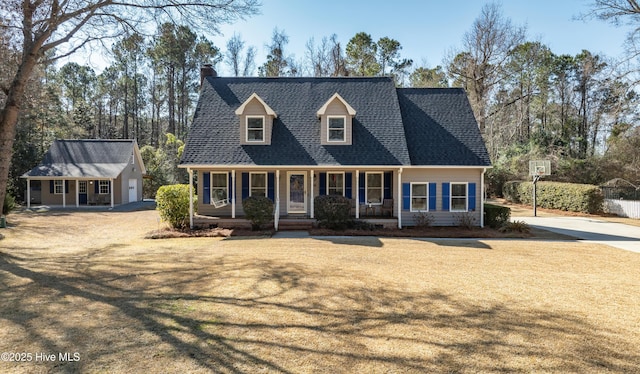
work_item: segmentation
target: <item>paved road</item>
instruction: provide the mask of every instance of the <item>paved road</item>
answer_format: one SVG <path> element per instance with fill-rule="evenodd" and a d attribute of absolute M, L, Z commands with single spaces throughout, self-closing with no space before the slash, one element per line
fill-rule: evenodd
<path fill-rule="evenodd" d="M 635 252 L 640 253 L 640 227 L 604 221 L 596 219 L 580 217 L 512 217 L 512 220 L 524 221 L 530 225 L 536 227 L 550 231 L 575 237 L 585 241 L 604 244 L 618 248 Z"/>

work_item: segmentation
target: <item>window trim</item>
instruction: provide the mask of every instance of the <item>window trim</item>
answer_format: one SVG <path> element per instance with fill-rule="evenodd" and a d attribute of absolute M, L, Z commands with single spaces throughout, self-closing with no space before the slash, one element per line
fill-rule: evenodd
<path fill-rule="evenodd" d="M 98 183 L 98 194 L 101 195 L 109 195 L 110 193 L 110 181 L 108 180 L 99 180 Z M 102 193 L 102 187 L 105 186 L 106 184 L 106 190 L 107 192 Z"/>
<path fill-rule="evenodd" d="M 264 115 L 249 115 L 245 116 L 245 141 L 248 143 L 264 143 L 266 140 L 266 119 Z M 250 140 L 248 135 L 249 133 L 249 120 L 251 119 L 255 119 L 258 118 L 262 120 L 262 125 L 261 129 L 262 133 L 262 140 Z M 256 127 L 255 129 L 251 129 L 251 131 L 255 131 L 259 130 Z"/>
<path fill-rule="evenodd" d="M 227 172 L 210 172 L 209 191 L 209 203 L 214 206 L 214 193 L 213 195 L 214 188 L 218 188 L 219 189 L 221 187 L 214 187 L 213 178 L 214 175 L 224 175 L 226 196 L 225 197 L 225 198 L 228 202 L 229 198 L 229 177 Z"/>
<path fill-rule="evenodd" d="M 451 212 L 468 212 L 469 199 L 468 182 L 450 182 L 449 205 L 450 209 L 448 210 Z M 453 199 L 456 198 L 462 198 L 462 196 L 454 196 L 453 192 L 454 190 L 453 186 L 455 185 L 464 185 L 465 187 L 465 208 L 461 210 L 462 209 L 454 209 L 453 203 Z"/>
<path fill-rule="evenodd" d="M 429 212 L 429 182 L 410 182 L 410 202 L 409 207 L 410 212 Z M 413 204 L 414 195 L 413 194 L 413 186 L 415 185 L 424 185 L 426 189 L 426 194 L 423 196 L 415 196 L 419 198 L 425 197 L 425 209 L 414 209 Z"/>
<path fill-rule="evenodd" d="M 54 195 L 60 195 L 64 194 L 64 184 L 65 184 L 63 180 L 54 180 Z"/>
<path fill-rule="evenodd" d="M 329 143 L 342 143 L 346 142 L 347 123 L 346 116 L 342 115 L 328 115 L 327 118 L 327 140 L 325 140 Z M 330 126 L 330 120 L 336 118 L 342 119 L 342 129 L 341 127 L 342 134 L 342 138 L 341 140 L 331 139 L 330 134 L 332 130 L 337 131 L 341 131 L 339 130 L 341 129 L 337 128 L 332 129 Z"/>
<path fill-rule="evenodd" d="M 329 183 L 330 179 L 330 175 L 342 175 L 342 191 L 341 196 L 345 196 L 346 191 L 346 187 L 345 172 L 327 172 L 326 175 L 326 190 L 325 190 L 327 195 L 330 195 L 330 188 Z"/>
<path fill-rule="evenodd" d="M 250 172 L 249 175 L 249 196 L 253 196 L 252 195 L 253 186 L 252 185 L 253 175 L 264 175 L 265 179 L 264 196 L 268 198 L 268 182 L 269 184 L 268 177 L 268 173 L 266 172 Z"/>
<path fill-rule="evenodd" d="M 366 172 L 365 175 L 365 204 L 368 205 L 382 205 L 384 200 L 384 172 L 380 171 L 382 172 Z M 376 174 L 380 175 L 381 184 L 380 189 L 380 202 L 378 203 L 370 203 L 369 201 L 368 192 L 369 194 L 368 175 L 370 175 L 371 174 Z"/>

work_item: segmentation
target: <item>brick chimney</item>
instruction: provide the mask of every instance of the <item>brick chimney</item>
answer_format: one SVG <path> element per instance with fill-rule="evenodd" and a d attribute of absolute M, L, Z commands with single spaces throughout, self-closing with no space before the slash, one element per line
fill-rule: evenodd
<path fill-rule="evenodd" d="M 212 64 L 203 64 L 203 65 L 200 70 L 201 86 L 205 78 L 209 76 L 213 77 L 217 77 L 217 73 L 213 67 Z"/>

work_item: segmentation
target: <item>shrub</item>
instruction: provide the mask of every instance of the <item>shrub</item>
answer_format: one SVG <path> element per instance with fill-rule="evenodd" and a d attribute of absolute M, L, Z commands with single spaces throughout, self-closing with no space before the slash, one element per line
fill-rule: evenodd
<path fill-rule="evenodd" d="M 505 199 L 510 202 L 515 203 L 521 203 L 518 190 L 518 186 L 522 183 L 527 183 L 520 181 L 508 181 L 503 184 L 502 194 Z"/>
<path fill-rule="evenodd" d="M 16 208 L 16 204 L 15 199 L 12 194 L 7 191 L 5 195 L 3 207 L 2 211 L 2 215 L 6 215 L 8 214 Z"/>
<path fill-rule="evenodd" d="M 594 185 L 553 182 L 538 182 L 537 187 L 537 206 L 544 208 L 586 213 L 597 213 L 602 211 L 603 207 L 604 197 L 600 188 Z M 518 187 L 519 197 L 520 203 L 532 205 L 533 200 L 533 186 L 531 182 L 521 182 Z"/>
<path fill-rule="evenodd" d="M 504 232 L 513 232 L 526 233 L 530 233 L 530 226 L 526 223 L 523 221 L 515 221 L 511 222 L 506 222 L 503 226 L 499 228 L 499 231 Z"/>
<path fill-rule="evenodd" d="M 484 220 L 485 224 L 492 228 L 496 229 L 500 227 L 509 222 L 511 211 L 509 207 L 505 207 L 491 204 L 484 204 Z"/>
<path fill-rule="evenodd" d="M 269 198 L 262 196 L 250 196 L 243 200 L 242 203 L 243 209 L 246 217 L 251 221 L 253 230 L 260 230 L 263 225 L 271 221 L 274 213 L 274 204 Z"/>
<path fill-rule="evenodd" d="M 457 226 L 463 228 L 470 230 L 475 226 L 476 226 L 476 219 L 473 215 L 472 213 L 466 212 L 464 213 L 459 213 L 454 216 Z"/>
<path fill-rule="evenodd" d="M 507 181 L 511 180 L 516 176 L 508 170 L 503 168 L 497 167 L 488 170 L 485 175 L 486 188 L 486 192 L 488 196 L 493 197 L 503 197 L 504 186 Z"/>
<path fill-rule="evenodd" d="M 413 218 L 415 223 L 415 226 L 419 228 L 424 228 L 429 227 L 433 224 L 434 220 L 434 216 L 430 213 L 426 212 L 417 212 L 413 214 Z"/>
<path fill-rule="evenodd" d="M 161 186 L 156 193 L 156 205 L 161 218 L 169 223 L 171 227 L 181 229 L 187 228 L 189 225 L 189 185 L 185 184 L 177 184 L 175 185 L 171 185 Z M 194 206 L 197 198 L 194 194 Z"/>
<path fill-rule="evenodd" d="M 332 229 L 344 229 L 349 226 L 351 219 L 350 214 L 351 204 L 351 200 L 343 196 L 337 195 L 321 195 L 314 198 L 314 214 L 320 226 Z"/>

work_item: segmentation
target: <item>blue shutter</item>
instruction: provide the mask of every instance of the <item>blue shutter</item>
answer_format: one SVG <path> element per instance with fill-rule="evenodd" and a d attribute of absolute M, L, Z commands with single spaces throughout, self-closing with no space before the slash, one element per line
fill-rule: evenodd
<path fill-rule="evenodd" d="M 95 194 L 99 194 L 99 182 L 100 181 L 96 180 L 94 182 L 94 192 Z"/>
<path fill-rule="evenodd" d="M 52 180 L 50 180 L 50 193 L 53 194 L 55 190 L 54 189 L 54 181 Z"/>
<path fill-rule="evenodd" d="M 275 173 L 268 173 L 267 182 L 267 190 L 268 198 L 275 202 L 275 192 L 274 188 L 275 182 Z"/>
<path fill-rule="evenodd" d="M 325 195 L 327 194 L 326 189 L 327 173 L 325 172 L 321 172 L 319 175 L 319 195 Z"/>
<path fill-rule="evenodd" d="M 442 210 L 445 211 L 449 211 L 450 209 L 450 183 L 446 182 L 448 183 L 442 183 Z"/>
<path fill-rule="evenodd" d="M 402 209 L 405 210 L 410 210 L 410 199 L 411 187 L 410 183 L 403 183 L 402 186 Z"/>
<path fill-rule="evenodd" d="M 111 184 L 111 180 L 109 180 L 108 183 L 108 192 L 110 195 L 111 191 L 111 186 L 112 188 Z"/>
<path fill-rule="evenodd" d="M 359 203 L 364 205 L 365 201 L 365 174 L 366 173 L 363 172 L 359 173 Z"/>
<path fill-rule="evenodd" d="M 64 187 L 65 191 L 64 192 L 65 194 L 69 193 L 69 181 L 67 181 L 69 180 L 65 181 Z"/>
<path fill-rule="evenodd" d="M 203 172 L 203 204 L 210 204 L 210 195 L 211 197 L 210 188 L 210 173 L 208 172 Z"/>
<path fill-rule="evenodd" d="M 471 211 L 475 211 L 476 209 L 476 183 L 469 183 L 468 186 L 468 195 L 469 193 L 468 202 L 468 210 Z"/>
<path fill-rule="evenodd" d="M 243 172 L 241 177 L 242 181 L 242 200 L 245 200 L 248 196 L 249 198 L 249 173 L 245 172 Z"/>
<path fill-rule="evenodd" d="M 436 204 L 437 200 L 436 195 L 436 188 L 437 184 L 435 183 L 429 183 L 429 211 L 435 211 L 436 209 Z"/>
<path fill-rule="evenodd" d="M 233 176 L 231 172 L 229 172 L 228 177 L 228 194 L 229 202 L 231 202 L 233 200 L 234 196 L 234 187 L 236 186 L 233 186 Z"/>
<path fill-rule="evenodd" d="M 345 182 L 344 180 L 345 186 L 345 197 L 351 199 L 352 197 L 352 173 L 348 172 L 346 173 L 345 174 Z"/>
<path fill-rule="evenodd" d="M 384 199 L 390 199 L 392 198 L 392 194 L 393 172 L 389 171 L 390 172 L 384 172 L 384 191 L 383 193 Z"/>

